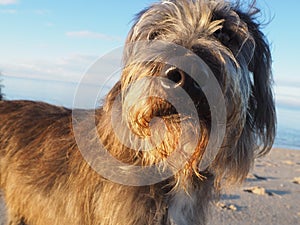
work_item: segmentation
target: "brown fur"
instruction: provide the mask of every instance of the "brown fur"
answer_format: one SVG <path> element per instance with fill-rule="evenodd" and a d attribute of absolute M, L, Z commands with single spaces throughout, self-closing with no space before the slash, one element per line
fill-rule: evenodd
<path fill-rule="evenodd" d="M 199 171 L 199 165 L 207 145 L 211 128 L 210 109 L 203 107 L 208 104 L 201 94 L 189 93 L 195 103 L 201 127 L 200 135 L 188 116 L 175 114 L 169 103 L 162 100 L 169 95 L 155 84 L 139 87 L 140 91 L 132 96 L 127 88 L 134 82 L 146 76 L 158 76 L 164 68 L 163 64 L 139 63 L 138 59 L 143 59 L 139 51 L 129 47 L 124 53 L 124 68 L 121 79 L 112 89 L 105 99 L 103 106 L 96 110 L 96 130 L 104 147 L 117 159 L 125 163 L 142 167 L 165 162 L 177 145 L 182 153 L 194 139 L 194 135 L 201 136 L 191 157 L 184 162 L 184 166 L 179 171 L 174 160 L 174 175 L 153 185 L 131 186 L 115 183 L 95 172 L 83 158 L 74 136 L 71 110 L 40 102 L 24 101 L 4 101 L 0 93 L 0 187 L 4 194 L 8 211 L 8 224 L 15 225 L 24 223 L 28 225 L 43 225 L 47 224 L 60 225 L 68 224 L 81 225 L 179 225 L 206 224 L 208 204 L 212 199 L 215 187 L 219 188 L 223 179 L 229 182 L 243 181 L 256 157 L 266 154 L 270 149 L 274 141 L 276 120 L 272 90 L 271 55 L 267 42 L 253 18 L 255 14 L 253 8 L 246 13 L 242 12 L 238 8 L 222 1 L 189 0 L 175 0 L 155 4 L 139 14 L 133 27 L 128 36 L 126 45 L 139 41 L 144 41 L 157 39 L 175 43 L 192 51 L 204 60 L 214 73 L 221 87 L 225 98 L 227 115 L 226 135 L 216 157 L 205 170 Z M 148 151 L 143 151 L 149 146 L 142 146 L 140 138 L 151 136 L 150 120 L 157 115 L 163 119 L 167 131 L 161 144 Z M 126 133 L 122 137 L 129 140 L 139 151 L 126 147 L 114 132 L 111 117 L 113 113 L 118 120 L 116 124 L 122 129 L 122 123 L 127 120 L 137 139 Z M 82 135 L 90 137 L 85 145 L 92 148 L 97 141 L 93 134 L 94 130 L 84 124 L 84 119 L 77 124 Z M 93 111 L 80 110 L 76 112 L 83 118 L 93 115 Z M 149 98 L 144 101 L 136 101 L 155 92 L 163 99 Z M 178 141 L 183 130 L 188 131 L 188 135 L 184 136 L 185 144 Z M 159 53 L 152 56 L 147 55 L 150 62 L 161 56 Z M 114 102 L 117 110 L 112 110 Z M 127 107 L 133 103 L 135 107 Z"/>

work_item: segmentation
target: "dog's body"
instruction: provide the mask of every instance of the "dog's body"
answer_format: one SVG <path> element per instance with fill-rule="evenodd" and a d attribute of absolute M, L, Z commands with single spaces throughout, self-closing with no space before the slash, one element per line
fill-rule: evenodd
<path fill-rule="evenodd" d="M 212 199 L 215 187 L 219 187 L 221 180 L 225 178 L 230 181 L 242 181 L 247 174 L 256 156 L 266 154 L 272 146 L 275 133 L 275 111 L 271 86 L 272 80 L 270 51 L 264 36 L 259 29 L 259 25 L 252 20 L 253 13 L 243 13 L 236 7 L 222 1 L 190 0 L 174 0 L 155 4 L 139 14 L 137 20 L 129 34 L 126 45 L 140 41 L 145 41 L 150 44 L 157 39 L 177 44 L 191 51 L 203 59 L 214 73 L 224 95 L 226 106 L 226 135 L 216 156 L 204 170 L 198 169 L 210 136 L 212 119 L 210 115 L 213 106 L 208 107 L 208 103 L 203 94 L 188 75 L 176 68 L 167 69 L 165 73 L 177 86 L 181 86 L 189 95 L 195 104 L 201 128 L 201 134 L 193 153 L 184 163 L 183 169 L 174 168 L 173 175 L 155 184 L 139 186 L 130 186 L 113 182 L 94 171 L 82 156 L 74 135 L 71 110 L 39 102 L 23 101 L 0 101 L 0 187 L 4 194 L 8 211 L 8 224 L 15 225 L 24 223 L 30 225 L 60 224 L 117 225 L 180 225 L 205 224 L 207 215 L 208 202 Z M 194 122 L 190 120 L 189 115 L 180 115 L 169 103 L 157 98 L 148 98 L 144 101 L 146 95 L 156 94 L 164 98 L 169 97 L 166 90 L 171 88 L 164 84 L 158 87 L 157 82 L 142 86 L 140 91 L 132 96 L 128 90 L 131 84 L 146 76 L 158 77 L 167 66 L 160 63 L 139 63 L 141 56 L 137 49 L 129 47 L 124 54 L 124 68 L 121 80 L 112 89 L 106 98 L 103 107 L 95 111 L 96 130 L 105 149 L 122 162 L 143 167 L 163 164 L 177 147 L 184 154 L 197 133 Z M 144 151 L 145 147 L 139 140 L 151 135 L 150 122 L 155 117 L 161 118 L 165 123 L 167 131 L 161 144 L 148 151 Z M 117 114 L 117 124 L 121 124 L 125 119 L 138 138 L 135 139 L 124 131 L 123 138 L 128 139 L 136 147 L 137 151 L 123 144 L 116 135 L 111 120 L 113 114 Z M 83 135 L 91 133 L 91 129 L 82 122 L 79 126 Z M 183 131 L 188 131 L 182 144 L 179 140 Z M 80 111 L 80 115 L 91 115 L 93 111 Z M 96 139 L 91 138 L 86 145 L 93 146 Z M 147 62 L 155 62 L 157 55 Z"/>

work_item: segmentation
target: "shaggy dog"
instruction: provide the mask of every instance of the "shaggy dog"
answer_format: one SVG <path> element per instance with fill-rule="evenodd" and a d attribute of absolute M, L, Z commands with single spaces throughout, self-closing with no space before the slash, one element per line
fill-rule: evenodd
<path fill-rule="evenodd" d="M 271 56 L 268 44 L 255 17 L 258 11 L 252 6 L 247 12 L 238 5 L 219 0 L 166 0 L 150 6 L 137 15 L 136 20 L 127 38 L 124 50 L 122 76 L 104 99 L 103 106 L 94 110 L 72 110 L 34 101 L 0 101 L 0 187 L 4 194 L 8 212 L 7 224 L 52 225 L 201 225 L 206 223 L 209 203 L 224 182 L 240 182 L 245 178 L 255 159 L 269 152 L 274 141 L 276 120 L 272 89 Z M 87 122 L 92 117 L 93 123 Z"/>

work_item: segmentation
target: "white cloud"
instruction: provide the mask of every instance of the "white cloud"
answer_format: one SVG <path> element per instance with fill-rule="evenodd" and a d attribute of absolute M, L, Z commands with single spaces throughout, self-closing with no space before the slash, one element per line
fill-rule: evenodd
<path fill-rule="evenodd" d="M 108 58 L 107 66 L 102 67 L 103 62 L 98 65 L 95 63 L 99 56 L 93 55 L 88 55 L 74 54 L 66 57 L 54 60 L 33 60 L 25 62 L 24 61 L 11 63 L 0 63 L 0 71 L 3 75 L 3 83 L 5 86 L 5 90 L 6 96 L 10 99 L 31 99 L 50 102 L 56 104 L 71 107 L 73 103 L 73 98 L 78 84 L 80 83 L 84 91 L 79 97 L 84 100 L 75 106 L 81 108 L 92 108 L 95 104 L 95 99 L 86 97 L 98 92 L 97 103 L 106 94 L 119 78 L 121 74 L 117 73 L 111 74 L 110 72 L 111 64 L 116 60 Z"/>
<path fill-rule="evenodd" d="M 275 85 L 279 87 L 287 87 L 285 86 L 292 87 L 299 87 L 300 89 L 300 77 L 298 76 L 275 76 Z"/>
<path fill-rule="evenodd" d="M 55 25 L 55 24 L 51 22 L 47 22 L 46 24 L 45 22 L 45 26 L 50 27 L 54 27 Z"/>
<path fill-rule="evenodd" d="M 4 5 L 17 4 L 18 2 L 18 0 L 0 0 L 0 5 Z"/>
<path fill-rule="evenodd" d="M 69 82 L 73 82 L 78 83 L 84 74 L 88 71 L 88 76 L 91 79 L 85 79 L 85 83 L 93 84 L 97 82 L 98 83 L 104 83 L 110 75 L 108 71 L 112 63 L 107 61 L 107 68 L 100 67 L 96 65 L 92 69 L 88 68 L 96 62 L 94 61 L 100 57 L 93 55 L 88 55 L 74 54 L 66 57 L 61 58 L 54 60 L 35 60 L 24 62 L 4 63 L 0 63 L 0 70 L 5 76 L 9 76 L 23 78 L 49 80 Z"/>
<path fill-rule="evenodd" d="M 0 14 L 17 14 L 17 10 L 11 9 L 1 9 L 0 12 Z"/>
<path fill-rule="evenodd" d="M 81 75 L 89 64 L 88 60 L 84 61 L 79 59 L 75 60 L 74 56 L 62 58 L 55 60 L 33 60 L 24 62 L 4 63 L 0 63 L 0 69 L 4 75 L 16 77 L 27 78 L 43 79 L 48 80 L 56 80 L 76 82 L 79 80 Z M 84 58 L 84 56 L 81 57 Z"/>
<path fill-rule="evenodd" d="M 36 9 L 38 10 L 34 10 L 34 13 L 38 15 L 46 15 L 50 13 L 50 11 L 49 10 L 41 9 Z"/>
<path fill-rule="evenodd" d="M 297 87 L 288 85 L 289 86 L 282 85 L 278 85 L 277 87 L 276 85 L 275 92 L 276 102 L 279 107 L 282 106 L 290 107 L 295 108 L 300 108 L 300 86 Z"/>
<path fill-rule="evenodd" d="M 70 37 L 81 38 L 97 39 L 108 40 L 113 41 L 121 39 L 117 37 L 113 37 L 105 34 L 89 31 L 87 30 L 83 30 L 81 31 L 74 31 L 66 32 L 66 36 Z"/>

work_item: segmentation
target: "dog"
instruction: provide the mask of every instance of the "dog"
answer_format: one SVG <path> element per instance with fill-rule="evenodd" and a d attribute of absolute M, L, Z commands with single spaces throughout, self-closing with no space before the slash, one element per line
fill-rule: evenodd
<path fill-rule="evenodd" d="M 276 116 L 272 86 L 271 54 L 269 45 L 256 17 L 258 11 L 253 3 L 246 11 L 241 5 L 219 0 L 164 0 L 150 6 L 138 14 L 126 40 L 123 58 L 123 67 L 120 79 L 104 98 L 103 105 L 95 110 L 73 110 L 35 101 L 9 101 L 1 98 L 0 105 L 0 185 L 7 207 L 7 224 L 14 225 L 25 224 L 30 225 L 61 224 L 92 225 L 203 225 L 207 223 L 209 205 L 218 195 L 223 185 L 243 182 L 255 159 L 268 153 L 274 141 L 276 126 Z M 121 164 L 115 164 L 108 158 L 102 157 L 105 152 Z M 89 117 L 93 118 L 94 127 L 85 121 Z M 105 151 L 97 153 L 99 143 Z M 145 169 L 156 172 L 149 175 Z M 218 136 L 222 129 L 224 134 Z M 87 159 L 85 153 L 91 154 Z"/>

